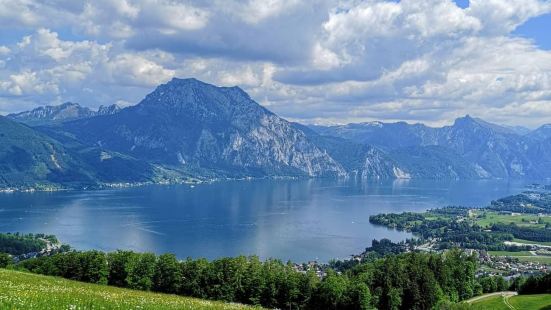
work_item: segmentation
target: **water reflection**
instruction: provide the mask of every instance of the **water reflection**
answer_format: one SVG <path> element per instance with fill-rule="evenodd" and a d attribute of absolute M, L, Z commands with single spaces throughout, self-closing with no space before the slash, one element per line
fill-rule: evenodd
<path fill-rule="evenodd" d="M 0 195 L 0 231 L 40 232 L 56 234 L 61 240 L 81 249 L 95 248 L 104 250 L 131 249 L 138 251 L 171 252 L 182 258 L 189 256 L 213 258 L 223 256 L 248 255 L 305 261 L 315 259 L 324 261 L 360 252 L 375 238 L 403 239 L 409 235 L 368 224 L 369 215 L 386 212 L 418 211 L 446 205 L 483 206 L 490 200 L 523 190 L 524 181 L 439 181 L 401 180 L 382 182 L 369 182 L 322 180 L 262 180 L 217 183 L 200 185 L 193 188 L 187 185 L 173 186 L 152 186 L 127 189 L 86 192 L 18 193 Z"/>

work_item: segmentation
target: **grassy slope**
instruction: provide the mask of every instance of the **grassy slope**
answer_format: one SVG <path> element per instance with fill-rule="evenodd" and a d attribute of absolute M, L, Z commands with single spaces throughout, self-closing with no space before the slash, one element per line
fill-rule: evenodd
<path fill-rule="evenodd" d="M 487 217 L 483 218 L 477 219 L 477 224 L 483 227 L 488 227 L 494 224 L 498 223 L 507 224 L 514 223 L 518 225 L 523 227 L 544 228 L 546 223 L 551 223 L 551 216 L 545 216 L 541 217 L 544 223 L 545 224 L 534 224 L 529 222 L 537 222 L 540 217 L 536 214 L 524 214 L 512 216 L 508 214 L 500 214 L 494 211 L 484 211 L 485 216 Z"/>
<path fill-rule="evenodd" d="M 532 241 L 520 239 L 514 238 L 513 241 L 514 242 L 529 244 L 537 244 L 542 245 L 551 246 L 551 242 L 544 242 Z"/>
<path fill-rule="evenodd" d="M 208 301 L 185 297 L 124 289 L 106 286 L 83 283 L 54 277 L 50 277 L 15 271 L 0 269 L 0 309 L 153 309 L 253 309 L 242 305 Z"/>
<path fill-rule="evenodd" d="M 513 306 L 516 309 L 522 310 L 543 309 L 551 309 L 551 294 L 540 294 L 538 295 L 520 295 L 509 297 L 508 300 L 509 304 Z M 487 309 L 506 310 L 511 309 L 506 305 L 503 297 L 499 295 L 490 295 L 489 297 L 480 299 L 472 302 L 471 307 L 473 309 Z"/>

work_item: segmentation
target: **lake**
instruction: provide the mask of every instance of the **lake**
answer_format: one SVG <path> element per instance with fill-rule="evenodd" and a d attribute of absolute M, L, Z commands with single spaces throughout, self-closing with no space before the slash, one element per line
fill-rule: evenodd
<path fill-rule="evenodd" d="M 448 205 L 485 206 L 493 199 L 522 191 L 526 183 L 521 181 L 492 180 L 476 181 L 442 181 L 402 180 L 373 182 L 341 181 L 322 179 L 303 180 L 272 180 L 232 181 L 195 185 L 149 186 L 114 190 L 22 193 L 0 194 L 0 232 L 26 232 L 55 234 L 61 241 L 79 249 L 98 249 L 108 251 L 119 249 L 175 253 L 179 258 L 192 257 L 205 257 L 210 259 L 224 256 L 257 255 L 263 258 L 271 257 L 300 262 L 316 260 L 325 262 L 332 258 L 343 258 L 362 252 L 365 247 L 370 246 L 372 239 L 388 238 L 397 242 L 411 235 L 369 224 L 369 215 L 388 212 L 419 211 Z"/>

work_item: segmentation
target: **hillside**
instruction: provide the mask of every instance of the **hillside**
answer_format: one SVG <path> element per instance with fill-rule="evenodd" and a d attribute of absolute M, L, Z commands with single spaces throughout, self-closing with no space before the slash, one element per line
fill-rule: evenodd
<path fill-rule="evenodd" d="M 98 147 L 88 146 L 81 143 L 69 136 L 37 131 L 36 129 L 9 119 L 0 115 L 0 189 L 47 189 L 95 187 L 113 183 L 146 183 L 176 181 L 186 178 L 181 172 L 173 171 L 138 160 L 129 156 Z"/>
<path fill-rule="evenodd" d="M 95 182 L 94 177 L 83 168 L 83 164 L 60 143 L 24 125 L 15 122 L 5 117 L 0 116 L 0 187 L 31 187 L 41 186 L 45 188 L 55 187 L 59 184 L 69 182 L 85 184 Z"/>
<path fill-rule="evenodd" d="M 551 308 L 551 294 L 523 295 L 514 295 L 510 292 L 498 292 L 476 297 L 465 302 L 471 306 L 467 309 L 484 309 L 507 310 L 511 309 L 526 310 L 530 310 L 547 309 Z"/>
<path fill-rule="evenodd" d="M 244 305 L 216 302 L 164 294 L 130 290 L 100 285 L 90 284 L 58 278 L 2 269 L 0 269 L 0 309 L 28 309 L 32 310 L 69 309 L 201 309 L 253 309 Z"/>

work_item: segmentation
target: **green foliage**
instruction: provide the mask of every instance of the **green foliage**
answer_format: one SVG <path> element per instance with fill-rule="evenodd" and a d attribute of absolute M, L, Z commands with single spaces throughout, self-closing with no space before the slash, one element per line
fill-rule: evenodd
<path fill-rule="evenodd" d="M 411 253 L 387 256 L 373 261 L 361 263 L 339 272 L 328 269 L 326 275 L 320 279 L 312 271 L 298 272 L 293 264 L 270 259 L 263 262 L 256 257 L 221 258 L 210 262 L 204 259 L 178 261 L 174 255 L 166 254 L 159 256 L 149 253 L 140 254 L 129 251 L 118 251 L 107 254 L 97 251 L 60 253 L 47 257 L 41 257 L 20 262 L 17 267 L 39 273 L 94 283 L 106 283 L 116 286 L 167 293 L 264 306 L 268 308 L 290 309 L 367 309 L 375 307 L 382 309 L 430 309 L 446 301 L 457 302 L 481 293 L 483 287 L 475 280 L 476 260 L 456 248 L 443 254 Z M 491 288 L 498 287 L 497 281 Z"/>
<path fill-rule="evenodd" d="M 490 293 L 508 290 L 510 286 L 509 284 L 503 277 L 499 276 L 486 276 L 478 278 L 478 281 L 482 289 L 483 294 L 484 293 Z"/>
<path fill-rule="evenodd" d="M 108 280 L 108 284 L 111 285 L 121 287 L 125 287 L 128 276 L 127 266 L 129 266 L 131 261 L 134 257 L 137 254 L 131 251 L 125 251 L 119 250 L 115 252 L 108 253 L 107 257 L 109 268 Z"/>
<path fill-rule="evenodd" d="M 126 281 L 128 287 L 133 289 L 144 290 L 148 291 L 152 289 L 153 283 L 153 276 L 155 272 L 156 260 L 156 256 L 152 253 L 144 253 L 142 254 L 132 255 L 126 267 L 127 276 Z"/>
<path fill-rule="evenodd" d="M 164 292 L 173 294 L 179 292 L 180 284 L 182 280 L 181 271 L 179 263 L 175 255 L 171 254 L 164 254 L 159 256 L 155 267 L 155 271 L 153 277 L 153 289 L 156 291 Z"/>
<path fill-rule="evenodd" d="M 512 241 L 516 238 L 525 239 L 537 242 L 544 242 L 551 241 L 551 230 L 545 229 L 542 225 L 534 227 L 517 225 L 513 222 L 506 224 L 499 222 L 492 222 L 492 220 L 501 219 L 512 216 L 508 215 L 497 215 L 494 211 L 483 211 L 479 217 L 475 218 L 470 217 L 468 208 L 458 207 L 447 207 L 432 210 L 422 213 L 405 212 L 400 214 L 382 214 L 370 216 L 370 222 L 376 224 L 407 231 L 412 232 L 419 237 L 417 243 L 423 242 L 430 239 L 438 239 L 438 248 L 447 249 L 454 247 L 500 251 L 517 251 L 526 250 L 526 246 L 505 245 L 503 241 Z M 486 219 L 488 212 L 492 213 L 492 219 Z M 410 245 L 415 241 L 409 240 Z"/>
<path fill-rule="evenodd" d="M 0 268 L 5 268 L 13 263 L 13 259 L 12 258 L 9 254 L 5 253 L 0 253 Z"/>
<path fill-rule="evenodd" d="M 38 252 L 46 247 L 46 243 L 43 239 L 49 238 L 55 242 L 58 240 L 53 236 L 47 236 L 40 234 L 35 235 L 31 234 L 22 235 L 18 233 L 13 234 L 7 233 L 8 234 L 0 233 L 0 252 L 6 253 L 14 255 L 19 255 L 28 253 L 33 252 Z"/>
<path fill-rule="evenodd" d="M 551 272 L 541 275 L 528 277 L 525 282 L 520 286 L 519 294 L 538 294 L 547 293 L 547 294 L 551 293 Z"/>

